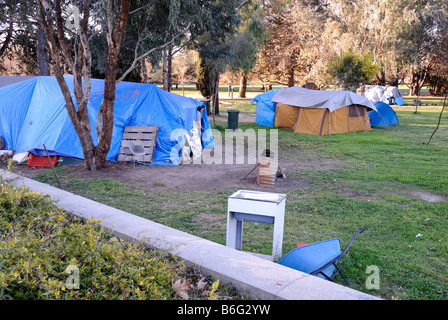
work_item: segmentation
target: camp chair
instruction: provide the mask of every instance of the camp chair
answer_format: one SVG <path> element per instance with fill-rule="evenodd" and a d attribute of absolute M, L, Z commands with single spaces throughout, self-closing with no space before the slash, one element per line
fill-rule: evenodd
<path fill-rule="evenodd" d="M 134 144 L 132 141 L 128 140 L 122 140 L 122 142 L 123 152 L 128 156 L 132 156 L 132 157 L 144 155 L 146 154 L 146 151 L 142 145 Z"/>
<path fill-rule="evenodd" d="M 339 273 L 348 287 L 349 283 L 341 271 L 342 267 L 341 260 L 358 234 L 364 231 L 367 228 L 365 227 L 356 232 L 351 239 L 343 251 L 340 250 L 340 239 L 335 238 L 314 243 L 302 245 L 286 254 L 279 262 L 279 264 L 328 280 L 333 281 L 336 275 Z M 338 262 L 340 262 L 340 266 L 337 266 Z"/>

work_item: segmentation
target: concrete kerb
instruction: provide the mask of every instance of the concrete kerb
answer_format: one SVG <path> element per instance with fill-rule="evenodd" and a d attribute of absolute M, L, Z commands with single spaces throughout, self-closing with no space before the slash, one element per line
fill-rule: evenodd
<path fill-rule="evenodd" d="M 134 241 L 140 241 L 149 246 L 162 251 L 166 251 L 177 256 L 188 264 L 195 264 L 206 275 L 211 275 L 223 283 L 231 283 L 236 289 L 249 294 L 253 298 L 272 300 L 376 300 L 379 298 L 292 269 L 245 252 L 239 251 L 157 223 L 71 193 L 0 169 L 0 173 L 4 180 L 8 181 L 17 187 L 26 187 L 31 191 L 49 195 L 52 200 L 62 209 L 76 216 L 86 219 L 99 219 L 102 226 L 122 238 Z"/>

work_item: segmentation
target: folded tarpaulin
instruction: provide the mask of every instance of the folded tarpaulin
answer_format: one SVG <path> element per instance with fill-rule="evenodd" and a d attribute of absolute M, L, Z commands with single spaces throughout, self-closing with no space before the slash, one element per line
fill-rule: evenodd
<path fill-rule="evenodd" d="M 49 154 L 84 159 L 81 144 L 65 108 L 65 101 L 56 78 L 50 77 L 36 77 L 4 87 L 0 88 L 0 135 L 5 143 L 5 147 L 13 150 L 17 153 L 29 151 L 40 156 L 44 156 L 43 143 L 47 147 Z M 158 126 L 158 134 L 152 163 L 158 165 L 170 165 L 179 163 L 183 132 L 190 132 L 197 115 L 197 107 L 205 104 L 194 99 L 167 92 L 154 85 L 128 82 L 119 82 L 116 91 L 116 99 L 114 107 L 114 125 L 111 145 L 106 159 L 113 162 L 117 159 L 125 126 Z M 87 106 L 92 132 L 92 138 L 95 145 L 97 144 L 96 127 L 97 115 L 102 101 L 104 88 L 104 80 L 91 79 L 91 96 Z M 213 148 L 214 144 L 207 115 L 203 111 L 202 116 L 203 136 L 202 143 L 204 148 Z M 73 76 L 66 74 L 65 79 L 74 100 L 73 87 Z"/>

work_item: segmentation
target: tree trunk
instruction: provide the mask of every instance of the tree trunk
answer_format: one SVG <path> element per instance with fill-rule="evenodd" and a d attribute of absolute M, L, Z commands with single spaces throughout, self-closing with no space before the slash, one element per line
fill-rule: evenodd
<path fill-rule="evenodd" d="M 114 108 L 116 88 L 116 78 L 119 62 L 119 53 L 130 10 L 130 0 L 122 0 L 120 10 L 117 18 L 118 20 L 117 24 L 113 32 L 110 30 L 107 31 L 111 34 L 110 40 L 108 42 L 108 54 L 107 58 L 104 85 L 104 94 L 102 103 L 100 109 L 102 112 L 102 129 L 98 139 L 98 144 L 96 148 L 95 160 L 97 168 L 104 168 L 106 165 L 106 158 L 111 144 L 114 121 Z M 112 13 L 108 11 L 108 19 L 112 19 Z"/>
<path fill-rule="evenodd" d="M 241 77 L 240 81 L 239 96 L 241 98 L 246 98 L 247 84 L 247 76 L 245 72 L 243 71 L 241 71 Z"/>
<path fill-rule="evenodd" d="M 420 96 L 421 90 L 426 81 L 427 76 L 427 72 L 423 70 L 418 72 L 413 72 L 412 77 L 412 81 L 410 87 L 410 95 L 413 96 Z"/>
<path fill-rule="evenodd" d="M 378 82 L 378 84 L 382 86 L 386 86 L 386 75 L 384 70 L 382 70 L 376 75 Z"/>
<path fill-rule="evenodd" d="M 95 160 L 97 168 L 104 168 L 106 165 L 106 158 L 111 144 L 114 119 L 113 116 L 115 99 L 116 85 L 115 81 L 117 72 L 118 62 L 118 52 L 112 52 L 115 50 L 109 50 L 105 75 L 104 88 L 104 94 L 100 109 L 102 120 L 102 127 L 98 139 L 98 144 L 96 148 Z"/>
<path fill-rule="evenodd" d="M 13 30 L 14 32 L 13 20 L 12 13 L 10 13 L 9 24 L 9 25 L 6 36 L 3 40 L 3 43 L 1 47 L 0 45 L 0 57 L 2 56 L 8 47 L 12 40 Z"/>
<path fill-rule="evenodd" d="M 45 32 L 41 24 L 41 23 L 38 24 L 37 35 L 37 48 L 38 71 L 38 75 L 41 76 L 48 76 L 50 75 L 49 68 L 49 61 L 47 49 L 47 45 L 45 36 Z"/>
<path fill-rule="evenodd" d="M 217 74 L 214 80 L 213 85 L 212 101 L 213 111 L 214 115 L 219 115 L 219 81 L 220 77 L 219 74 Z"/>
<path fill-rule="evenodd" d="M 289 70 L 288 77 L 288 87 L 293 87 L 295 83 L 294 78 L 294 68 L 292 68 Z"/>
<path fill-rule="evenodd" d="M 90 78 L 86 77 L 85 71 L 90 72 L 90 51 L 85 41 L 86 37 L 81 39 L 78 48 L 78 53 L 73 57 L 69 46 L 63 34 L 61 7 L 60 3 L 56 0 L 55 5 L 55 13 L 54 18 L 49 11 L 44 10 L 43 2 L 39 2 L 39 9 L 40 23 L 44 30 L 46 39 L 50 44 L 50 49 L 52 57 L 51 63 L 58 83 L 64 98 L 67 112 L 80 141 L 85 160 L 86 167 L 92 170 L 96 169 L 94 159 L 95 147 L 92 140 L 90 123 L 87 109 L 87 105 L 90 95 Z M 64 64 L 68 64 L 76 74 L 74 78 L 74 92 L 76 97 L 77 109 L 64 77 Z M 84 13 L 85 20 L 82 32 L 87 32 L 88 11 Z M 53 29 L 53 19 L 56 21 L 56 33 Z M 84 86 L 82 80 L 84 74 Z M 65 60 L 63 64 L 62 59 Z"/>
<path fill-rule="evenodd" d="M 163 89 L 166 91 L 171 92 L 172 86 L 172 46 L 170 45 L 163 50 Z"/>
<path fill-rule="evenodd" d="M 141 61 L 141 67 L 142 79 L 143 83 L 148 83 L 147 68 L 146 62 L 146 58 L 143 58 Z"/>
<path fill-rule="evenodd" d="M 420 85 L 419 87 L 420 80 L 419 82 L 420 73 L 413 73 L 412 78 L 412 80 L 410 86 L 410 95 L 413 96 L 418 96 L 420 93 Z"/>

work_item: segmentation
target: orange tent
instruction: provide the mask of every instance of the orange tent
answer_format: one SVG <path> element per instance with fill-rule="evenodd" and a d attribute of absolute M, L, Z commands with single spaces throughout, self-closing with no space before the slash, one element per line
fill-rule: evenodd
<path fill-rule="evenodd" d="M 297 133 L 301 133 L 319 135 L 326 135 L 340 133 L 363 131 L 370 131 L 371 129 L 369 117 L 367 113 L 367 108 L 376 110 L 374 106 L 367 98 L 349 91 L 327 91 L 311 90 L 300 87 L 292 87 L 277 92 L 271 100 L 276 103 L 274 127 L 281 128 L 288 128 Z"/>

